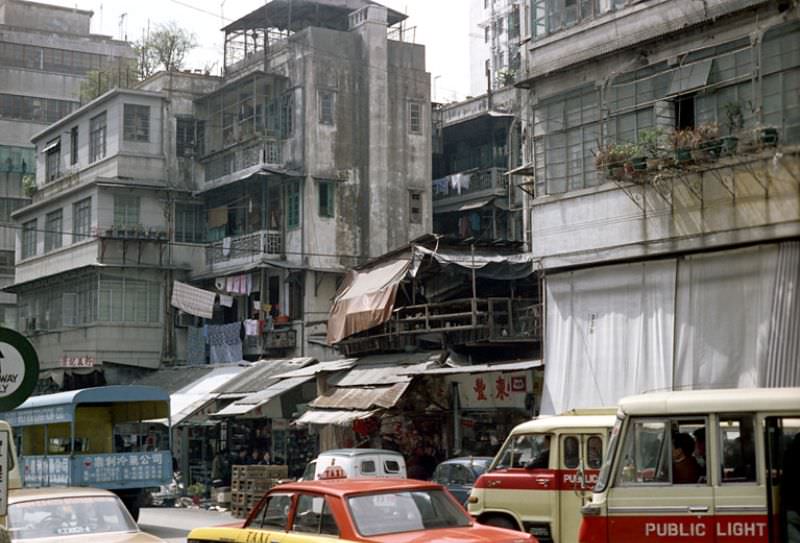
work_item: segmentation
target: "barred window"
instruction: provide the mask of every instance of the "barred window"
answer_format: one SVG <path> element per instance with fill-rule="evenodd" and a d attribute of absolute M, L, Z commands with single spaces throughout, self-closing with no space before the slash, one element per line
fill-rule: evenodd
<path fill-rule="evenodd" d="M 287 138 L 292 135 L 293 131 L 294 105 L 294 97 L 290 92 L 281 97 L 280 119 L 281 121 L 281 134 L 283 138 Z"/>
<path fill-rule="evenodd" d="M 418 102 L 408 102 L 408 112 L 409 132 L 413 134 L 422 134 L 423 131 L 422 126 L 422 105 Z"/>
<path fill-rule="evenodd" d="M 300 184 L 296 182 L 287 186 L 287 228 L 297 228 L 300 224 Z"/>
<path fill-rule="evenodd" d="M 131 104 L 124 104 L 124 140 L 129 141 L 148 142 L 150 129 L 150 106 Z"/>
<path fill-rule="evenodd" d="M 45 253 L 61 247 L 63 243 L 63 213 L 61 209 L 46 214 L 45 227 Z"/>
<path fill-rule="evenodd" d="M 319 90 L 319 123 L 325 125 L 335 125 L 335 92 L 328 90 Z"/>
<path fill-rule="evenodd" d="M 176 204 L 176 212 L 175 241 L 189 243 L 202 243 L 207 241 L 206 226 L 207 226 L 206 213 L 205 209 L 201 205 L 185 204 Z"/>
<path fill-rule="evenodd" d="M 35 255 L 37 251 L 36 249 L 37 243 L 37 220 L 34 219 L 23 224 L 22 232 L 21 255 L 22 259 L 26 259 Z"/>
<path fill-rule="evenodd" d="M 176 152 L 178 157 L 193 156 L 202 156 L 204 153 L 203 145 L 204 135 L 204 122 L 191 118 L 178 118 L 176 128 Z"/>
<path fill-rule="evenodd" d="M 106 111 L 90 119 L 90 163 L 98 161 L 106 156 Z"/>
<path fill-rule="evenodd" d="M 76 243 L 85 239 L 88 239 L 91 231 L 91 198 L 87 198 L 73 204 L 73 243 Z"/>

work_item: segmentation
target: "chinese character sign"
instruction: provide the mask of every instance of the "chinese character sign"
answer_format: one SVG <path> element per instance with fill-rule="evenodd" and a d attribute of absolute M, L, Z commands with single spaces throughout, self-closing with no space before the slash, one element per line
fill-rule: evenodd
<path fill-rule="evenodd" d="M 450 377 L 450 381 L 458 383 L 460 407 L 467 409 L 494 408 L 511 408 L 526 409 L 525 402 L 526 394 L 532 391 L 532 381 L 530 372 L 492 372 L 476 374 L 458 375 Z"/>

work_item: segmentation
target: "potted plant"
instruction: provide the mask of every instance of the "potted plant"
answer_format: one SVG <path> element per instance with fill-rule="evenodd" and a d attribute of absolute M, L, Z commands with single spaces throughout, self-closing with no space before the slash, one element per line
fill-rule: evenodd
<path fill-rule="evenodd" d="M 666 133 L 662 128 L 653 128 L 640 131 L 638 134 L 639 145 L 645 156 L 646 169 L 655 171 L 663 168 L 665 156 L 663 142 L 664 144 Z"/>
<path fill-rule="evenodd" d="M 730 155 L 736 153 L 738 145 L 739 138 L 736 134 L 744 127 L 744 119 L 740 102 L 728 102 L 723 105 L 723 111 L 725 116 L 726 126 L 729 133 L 721 138 L 721 155 Z"/>
<path fill-rule="evenodd" d="M 32 197 L 36 193 L 38 189 L 36 184 L 35 175 L 24 175 L 22 179 L 22 185 L 23 193 L 28 197 Z"/>
<path fill-rule="evenodd" d="M 637 146 L 633 144 L 624 143 L 622 144 L 608 144 L 602 147 L 599 147 L 595 153 L 595 165 L 598 170 L 605 170 L 607 177 L 613 179 L 621 179 L 625 177 L 626 173 L 630 174 L 634 169 L 631 159 L 636 153 Z"/>
<path fill-rule="evenodd" d="M 692 150 L 696 145 L 697 141 L 695 132 L 691 129 L 677 129 L 670 134 L 670 139 L 672 147 L 674 151 L 674 159 L 677 164 L 685 164 L 692 161 Z"/>
<path fill-rule="evenodd" d="M 707 123 L 700 124 L 694 129 L 696 145 L 693 151 L 693 159 L 700 160 L 715 159 L 720 155 L 722 143 L 719 137 L 719 127 L 717 123 Z"/>

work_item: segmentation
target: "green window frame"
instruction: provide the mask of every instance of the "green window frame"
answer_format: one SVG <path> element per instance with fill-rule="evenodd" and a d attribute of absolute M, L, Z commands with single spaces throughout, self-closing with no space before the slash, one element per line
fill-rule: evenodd
<path fill-rule="evenodd" d="M 299 182 L 288 184 L 286 195 L 287 221 L 287 228 L 298 228 L 300 225 L 300 214 L 301 216 L 300 199 L 301 192 Z"/>
<path fill-rule="evenodd" d="M 318 212 L 320 217 L 327 218 L 335 218 L 335 183 L 331 181 L 318 181 Z"/>

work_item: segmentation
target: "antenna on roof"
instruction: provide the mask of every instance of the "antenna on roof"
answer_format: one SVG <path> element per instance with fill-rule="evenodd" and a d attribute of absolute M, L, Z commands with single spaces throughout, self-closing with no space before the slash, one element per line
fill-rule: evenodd
<path fill-rule="evenodd" d="M 123 27 L 125 19 L 128 13 L 124 12 L 119 16 L 119 24 L 118 22 L 120 39 L 127 41 L 127 32 L 123 32 Z"/>

